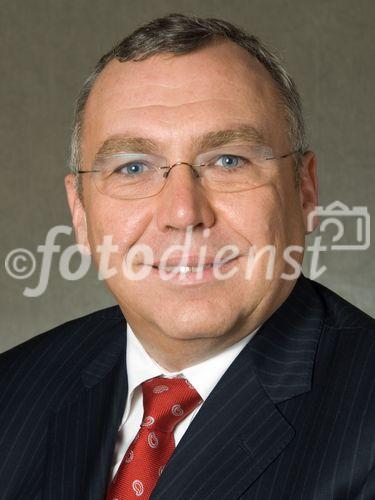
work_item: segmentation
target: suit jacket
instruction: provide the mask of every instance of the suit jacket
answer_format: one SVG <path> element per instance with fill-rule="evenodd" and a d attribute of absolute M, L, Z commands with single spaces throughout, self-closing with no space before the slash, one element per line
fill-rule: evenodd
<path fill-rule="evenodd" d="M 167 465 L 152 495 L 153 500 L 249 499 L 256 500 L 314 500 L 375 499 L 375 336 L 373 320 L 323 286 L 300 277 L 291 295 L 262 327 L 252 341 L 242 350 L 214 389 L 189 427 Z M 123 414 L 127 393 L 125 320 L 118 307 L 112 307 L 64 324 L 5 353 L 0 358 L 0 500 L 104 500 L 108 483 L 117 431 Z"/>

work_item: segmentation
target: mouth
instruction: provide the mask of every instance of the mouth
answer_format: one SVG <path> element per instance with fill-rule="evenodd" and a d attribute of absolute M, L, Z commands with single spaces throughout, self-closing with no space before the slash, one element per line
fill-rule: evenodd
<path fill-rule="evenodd" d="M 174 273 L 179 274 L 183 274 L 203 272 L 204 270 L 220 266 L 213 263 L 197 266 L 161 266 L 153 265 L 152 267 L 157 270 L 161 271 Z"/>
<path fill-rule="evenodd" d="M 152 274 L 163 280 L 163 281 L 178 285 L 196 285 L 215 282 L 224 279 L 219 277 L 230 270 L 234 266 L 237 261 L 238 257 L 221 261 L 210 262 L 200 265 L 180 265 L 176 264 L 172 265 L 152 265 Z"/>

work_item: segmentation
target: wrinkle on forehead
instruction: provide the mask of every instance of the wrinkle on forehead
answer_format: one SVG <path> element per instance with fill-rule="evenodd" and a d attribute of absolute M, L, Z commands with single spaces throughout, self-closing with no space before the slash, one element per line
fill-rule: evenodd
<path fill-rule="evenodd" d="M 275 99 L 270 90 L 263 85 L 240 86 L 240 85 L 233 86 L 224 81 L 213 89 L 211 83 L 206 85 L 203 81 L 198 88 L 192 88 L 188 85 L 177 90 L 155 85 L 148 85 L 141 81 L 137 87 L 130 87 L 125 82 L 120 85 L 119 81 L 108 87 L 101 92 L 90 96 L 86 109 L 88 114 L 93 114 L 99 109 L 104 112 L 110 106 L 129 110 L 142 110 L 146 108 L 152 111 L 158 108 L 177 112 L 190 106 L 213 108 L 223 106 L 229 108 L 233 106 L 243 108 L 244 101 L 250 105 L 268 102 Z"/>
<path fill-rule="evenodd" d="M 141 104 L 134 106 L 130 106 L 125 109 L 130 111 L 134 111 L 141 110 L 145 108 L 152 110 L 162 110 L 166 108 L 172 110 L 174 109 L 179 110 L 185 106 L 195 105 L 202 106 L 206 104 L 210 105 L 212 104 L 223 105 L 223 103 L 233 104 L 233 98 L 212 98 L 202 99 L 198 98 L 194 100 L 184 101 L 178 104 L 174 103 L 172 104 L 170 99 L 166 100 L 166 102 L 162 104 L 148 104 L 144 103 L 144 99 Z"/>

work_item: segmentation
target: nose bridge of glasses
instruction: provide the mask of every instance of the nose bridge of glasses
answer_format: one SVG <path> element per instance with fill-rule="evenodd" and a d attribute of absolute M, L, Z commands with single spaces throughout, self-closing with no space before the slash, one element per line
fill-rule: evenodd
<path fill-rule="evenodd" d="M 200 165 L 194 165 L 187 162 L 181 161 L 179 161 L 169 166 L 163 167 L 161 168 L 165 169 L 163 176 L 166 180 L 167 179 L 171 171 L 174 167 L 184 165 L 190 167 L 190 168 L 194 173 L 195 177 L 200 177 L 199 166 Z"/>

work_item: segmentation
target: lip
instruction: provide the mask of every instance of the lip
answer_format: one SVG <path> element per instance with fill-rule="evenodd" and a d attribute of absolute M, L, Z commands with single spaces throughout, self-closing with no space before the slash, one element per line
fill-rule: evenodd
<path fill-rule="evenodd" d="M 217 279 L 218 268 L 220 269 L 220 273 L 224 274 L 230 270 L 234 266 L 238 259 L 238 256 L 232 259 L 216 264 L 214 270 L 213 261 L 204 263 L 210 266 L 194 272 L 183 272 L 183 273 L 172 271 L 167 271 L 151 265 L 151 271 L 150 276 L 157 278 L 167 284 L 169 283 L 175 286 L 188 286 L 201 285 L 207 283 L 220 281 Z M 186 267 L 199 267 L 191 265 Z M 177 263 L 180 264 L 180 258 Z M 171 266 L 172 267 L 176 267 L 179 265 Z"/>

